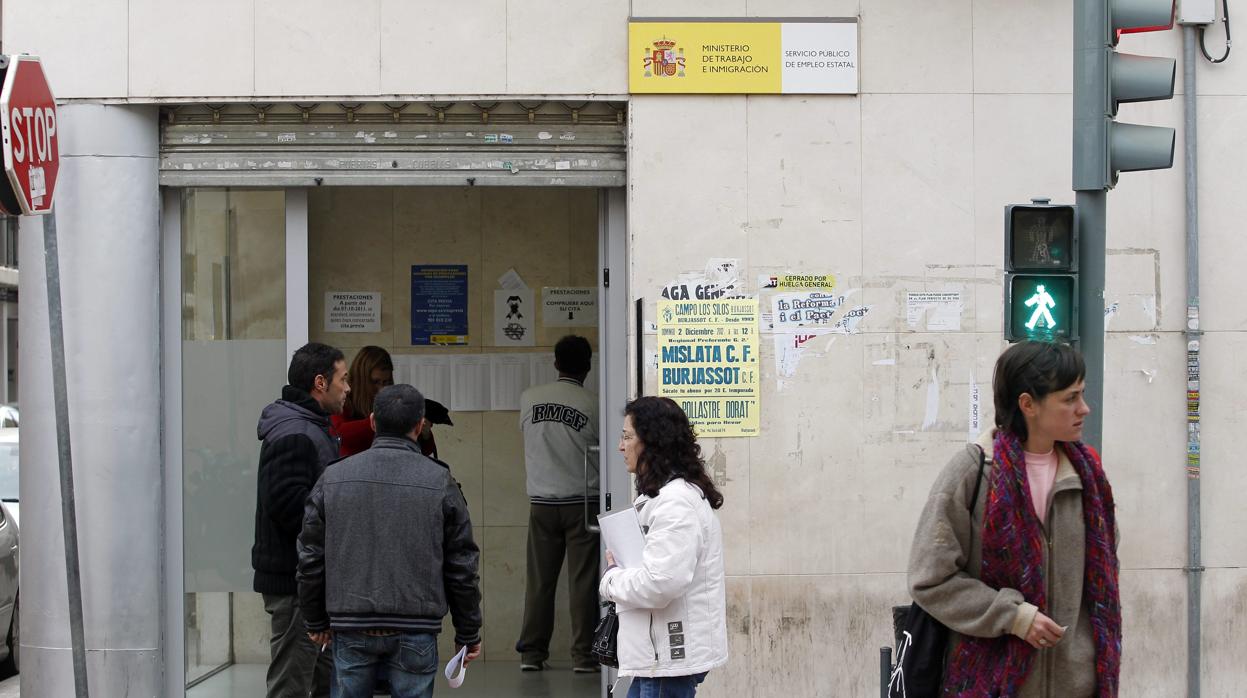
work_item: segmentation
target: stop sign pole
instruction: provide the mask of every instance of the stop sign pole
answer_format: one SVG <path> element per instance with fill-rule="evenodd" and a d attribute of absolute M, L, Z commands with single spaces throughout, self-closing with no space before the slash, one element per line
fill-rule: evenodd
<path fill-rule="evenodd" d="M 59 149 L 55 103 L 38 57 L 21 55 L 0 57 L 3 80 L 0 90 L 0 137 L 3 141 L 4 182 L 0 184 L 0 204 L 11 215 L 44 215 L 44 240 L 54 402 L 58 449 L 64 542 L 75 691 L 77 698 L 89 698 L 82 599 L 66 381 L 66 369 L 56 221 L 52 205 L 59 165 Z"/>

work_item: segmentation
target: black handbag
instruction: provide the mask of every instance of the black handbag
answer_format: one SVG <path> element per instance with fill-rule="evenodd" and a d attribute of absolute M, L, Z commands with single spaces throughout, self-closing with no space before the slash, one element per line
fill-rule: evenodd
<path fill-rule="evenodd" d="M 605 601 L 602 605 L 607 609 L 605 614 L 599 621 L 596 627 L 591 648 L 591 656 L 601 664 L 608 667 L 618 667 L 618 635 L 619 623 L 615 603 Z"/>
<path fill-rule="evenodd" d="M 949 631 L 947 627 L 914 602 L 907 606 L 893 607 L 896 659 L 889 681 L 888 698 L 936 698 L 940 693 L 948 645 Z M 973 495 L 970 501 L 971 514 L 977 501 L 985 465 L 985 454 L 980 447 L 980 464 Z"/>

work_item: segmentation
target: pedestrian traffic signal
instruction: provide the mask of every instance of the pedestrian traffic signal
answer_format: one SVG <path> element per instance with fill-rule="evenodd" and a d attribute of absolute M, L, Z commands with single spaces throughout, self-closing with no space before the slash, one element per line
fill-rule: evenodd
<path fill-rule="evenodd" d="M 1050 275 L 1018 273 L 1009 275 L 1007 295 L 1008 315 L 1006 319 L 1006 339 L 1011 342 L 1027 340 L 1069 340 L 1077 338 L 1077 279 L 1073 274 Z"/>
<path fill-rule="evenodd" d="M 1072 340 L 1078 337 L 1078 244 L 1076 208 L 1072 205 L 1050 205 L 1047 199 L 1034 199 L 1031 204 L 1005 206 L 1005 296 L 1004 333 L 1007 341 L 1038 340 Z"/>
<path fill-rule="evenodd" d="M 1119 103 L 1170 99 L 1173 95 L 1176 67 L 1175 59 L 1118 54 L 1115 50 L 1120 34 L 1170 29 L 1173 25 L 1174 0 L 1076 0 L 1074 26 L 1073 117 L 1073 190 L 1080 191 L 1111 189 L 1116 184 L 1118 172 L 1168 168 L 1172 166 L 1175 136 L 1173 128 L 1119 123 L 1114 120 Z"/>

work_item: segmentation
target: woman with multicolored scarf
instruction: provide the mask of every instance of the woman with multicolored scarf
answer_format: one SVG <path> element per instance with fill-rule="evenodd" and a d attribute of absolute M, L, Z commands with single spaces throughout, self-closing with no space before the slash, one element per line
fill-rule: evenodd
<path fill-rule="evenodd" d="M 1009 347 L 997 360 L 993 381 L 996 429 L 976 443 L 959 450 L 938 476 L 923 512 L 911 550 L 908 578 L 913 600 L 952 630 L 943 681 L 943 695 L 971 698 L 1107 698 L 1117 696 L 1122 640 L 1115 513 L 1112 491 L 1096 451 L 1081 442 L 1083 421 L 1090 411 L 1083 397 L 1085 365 L 1077 351 L 1065 344 L 1026 342 Z M 982 456 L 986 456 L 978 501 L 970 502 Z"/>

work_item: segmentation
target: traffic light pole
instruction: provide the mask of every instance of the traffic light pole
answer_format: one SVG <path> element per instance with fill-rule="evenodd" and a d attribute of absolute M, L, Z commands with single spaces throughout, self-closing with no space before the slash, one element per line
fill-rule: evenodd
<path fill-rule="evenodd" d="M 1085 398 L 1092 411 L 1084 421 L 1082 441 L 1102 450 L 1105 312 L 1106 206 L 1106 191 L 1077 191 L 1075 197 L 1079 235 L 1079 347 L 1086 363 Z"/>

